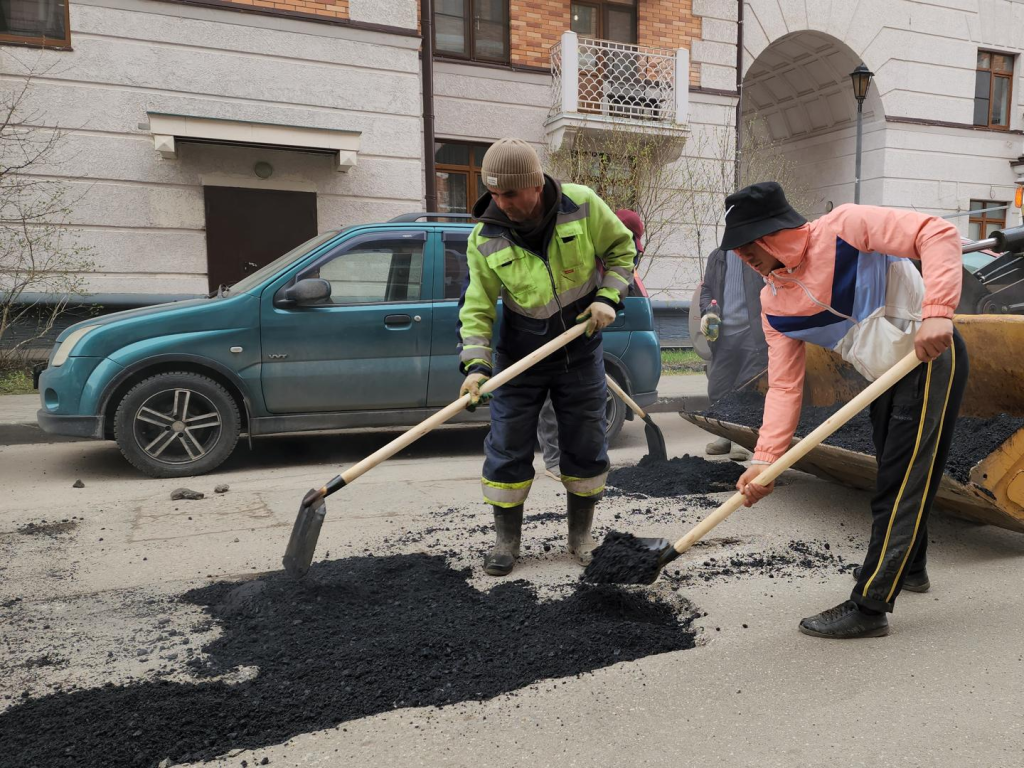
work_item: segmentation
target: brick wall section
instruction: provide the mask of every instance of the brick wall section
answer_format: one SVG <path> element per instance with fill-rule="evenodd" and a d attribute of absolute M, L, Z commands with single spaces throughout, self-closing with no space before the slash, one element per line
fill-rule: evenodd
<path fill-rule="evenodd" d="M 569 0 L 510 0 L 510 19 L 511 63 L 545 68 L 549 66 L 548 50 L 569 27 Z M 638 17 L 638 44 L 648 46 L 670 48 L 691 48 L 691 41 L 701 38 L 701 19 L 692 14 L 692 0 L 639 0 L 637 9 Z M 692 85 L 699 85 L 699 67 L 691 61 L 690 80 Z"/>
<path fill-rule="evenodd" d="M 547 68 L 549 64 L 548 49 L 560 39 L 561 34 L 569 28 L 570 21 L 569 10 L 570 4 L 569 0 L 510 0 L 510 57 L 513 64 Z"/>
<path fill-rule="evenodd" d="M 638 44 L 656 47 L 692 49 L 691 41 L 701 39 L 701 18 L 692 14 L 692 0 L 640 0 L 638 8 Z M 699 66 L 694 63 L 691 55 L 690 70 L 690 84 L 697 87 L 700 82 Z"/>
<path fill-rule="evenodd" d="M 570 26 L 570 0 L 509 0 L 510 26 L 510 64 L 548 69 L 549 65 L 548 50 Z M 637 0 L 638 28 L 638 44 L 656 47 L 691 49 L 691 41 L 701 39 L 701 18 L 693 15 L 692 0 Z M 691 56 L 690 83 L 696 87 L 700 81 L 699 66 Z M 290 2 L 301 2 L 305 0 L 286 0 Z M 251 0 L 262 3 L 268 0 Z M 348 0 L 336 0 L 346 4 Z"/>
<path fill-rule="evenodd" d="M 349 19 L 349 0 L 228 0 L 233 4 L 237 5 L 304 13 L 331 18 Z"/>

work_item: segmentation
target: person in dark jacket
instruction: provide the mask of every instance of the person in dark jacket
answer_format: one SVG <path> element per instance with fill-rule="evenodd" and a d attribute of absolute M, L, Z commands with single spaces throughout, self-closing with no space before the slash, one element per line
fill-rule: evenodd
<path fill-rule="evenodd" d="M 701 331 L 706 335 L 708 331 L 708 313 L 712 300 L 717 302 L 721 321 L 717 340 L 709 343 L 712 357 L 708 367 L 708 395 L 711 402 L 715 402 L 749 381 L 767 368 L 767 346 L 760 318 L 761 312 L 760 293 L 764 285 L 763 279 L 755 272 L 747 268 L 735 252 L 715 249 L 708 258 L 700 293 Z M 705 451 L 710 455 L 728 454 L 735 460 L 746 460 L 750 455 L 739 445 L 734 446 L 726 437 L 708 443 Z"/>

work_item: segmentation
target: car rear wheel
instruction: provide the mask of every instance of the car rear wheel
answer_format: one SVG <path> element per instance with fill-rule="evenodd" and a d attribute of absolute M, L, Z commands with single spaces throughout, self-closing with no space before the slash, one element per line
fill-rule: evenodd
<path fill-rule="evenodd" d="M 211 471 L 225 461 L 234 449 L 240 433 L 240 417 L 237 405 L 225 388 L 209 377 L 197 373 L 176 372 L 159 374 L 146 379 L 131 389 L 119 403 L 114 420 L 115 439 L 126 459 L 146 475 L 164 478 L 200 475 Z"/>
<path fill-rule="evenodd" d="M 607 440 L 609 444 L 616 439 L 620 432 L 626 416 L 627 405 L 620 399 L 608 387 L 606 398 L 606 432 Z M 625 390 L 625 386 L 619 378 L 609 371 L 609 375 L 613 377 L 618 384 Z"/>

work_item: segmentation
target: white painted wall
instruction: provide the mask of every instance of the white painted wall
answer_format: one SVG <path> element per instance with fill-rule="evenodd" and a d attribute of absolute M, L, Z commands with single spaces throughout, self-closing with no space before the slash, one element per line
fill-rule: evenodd
<path fill-rule="evenodd" d="M 503 137 L 515 137 L 531 142 L 540 154 L 546 149 L 545 125 L 551 98 L 551 76 L 546 74 L 482 67 L 449 62 L 436 62 L 434 66 L 435 116 L 435 134 L 438 141 L 451 140 L 491 142 Z"/>
<path fill-rule="evenodd" d="M 73 213 L 74 225 L 93 250 L 101 269 L 90 281 L 95 292 L 205 292 L 204 184 L 264 185 L 269 188 L 316 190 L 321 229 L 382 219 L 422 207 L 422 137 L 418 39 L 352 28 L 149 0 L 77 0 L 71 7 L 74 52 L 37 52 L 2 48 L 6 88 L 19 82 L 9 55 L 38 60 L 48 71 L 33 84 L 28 106 L 42 124 L 65 126 L 69 137 L 47 173 L 66 180 L 81 199 Z M 865 132 L 863 201 L 940 212 L 965 211 L 970 199 L 1011 199 L 1014 177 L 1009 161 L 1024 154 L 1022 135 L 883 122 L 882 115 L 963 123 L 971 122 L 975 59 L 978 47 L 1021 53 L 1024 3 L 1013 0 L 814 0 L 749 0 L 745 11 L 744 56 L 747 66 L 779 39 L 808 29 L 837 39 L 851 60 L 863 60 L 876 73 Z M 547 74 L 437 62 L 434 69 L 437 140 L 492 141 L 503 136 L 520 136 L 544 151 L 551 78 Z M 292 152 L 184 144 L 176 160 L 161 159 L 145 126 L 148 111 L 362 131 L 359 166 L 345 175 L 334 172 L 326 158 Z M 803 176 L 833 205 L 852 200 L 854 125 L 837 117 L 828 127 L 792 136 L 784 151 L 800 159 Z M 719 0 L 694 0 L 694 12 L 703 18 L 704 36 L 690 51 L 704 89 L 733 89 L 735 82 L 736 3 Z M 688 298 L 699 276 L 702 246 L 682 215 L 671 236 L 664 240 L 646 280 L 660 298 Z M 691 96 L 691 154 L 711 130 L 732 130 L 735 99 L 694 91 Z M 416 0 L 350 0 L 352 20 L 415 29 Z M 1018 58 L 1012 128 L 1024 129 L 1024 91 Z M 271 161 L 276 171 L 268 182 L 259 182 L 250 169 L 257 160 Z M 704 244 L 716 240 L 715 232 L 702 234 Z"/>
<path fill-rule="evenodd" d="M 1024 80 L 1020 77 L 1024 47 L 1024 3 L 1013 0 L 864 0 L 856 4 L 841 0 L 749 0 L 745 6 L 744 61 L 748 72 L 761 54 L 772 54 L 785 36 L 808 30 L 837 38 L 839 48 L 865 64 L 875 73 L 869 103 L 878 116 L 968 124 L 973 120 L 973 97 L 977 53 L 980 48 L 1017 54 L 1010 133 L 945 126 L 927 126 L 872 119 L 865 124 L 863 165 L 862 202 L 946 214 L 968 210 L 969 199 L 1012 201 L 1014 182 L 1010 161 L 1024 153 Z M 853 199 L 854 127 L 837 125 L 832 129 L 791 136 L 784 151 L 800 159 L 804 178 L 826 199 L 837 205 Z M 967 217 L 954 219 L 966 235 Z M 1008 218 L 1008 226 L 1020 221 L 1019 211 Z"/>
<path fill-rule="evenodd" d="M 207 289 L 203 185 L 210 184 L 310 190 L 318 193 L 318 221 L 321 232 L 349 224 L 378 221 L 422 206 L 422 145 L 418 39 L 331 25 L 146 0 L 83 0 L 71 6 L 72 52 L 1 49 L 8 87 L 17 87 L 25 63 L 43 74 L 33 81 L 25 106 L 38 125 L 60 125 L 68 132 L 48 166 L 33 170 L 66 181 L 76 199 L 70 221 L 98 265 L 87 286 L 97 293 L 205 293 Z M 338 174 L 330 157 L 289 151 L 179 143 L 178 158 L 165 160 L 155 151 L 146 112 L 159 112 L 362 132 L 357 168 Z M 258 160 L 270 162 L 275 170 L 270 180 L 260 181 L 251 170 Z"/>
<path fill-rule="evenodd" d="M 885 133 L 885 163 L 883 204 L 945 215 L 969 211 L 971 199 L 1012 202 L 1015 194 L 1014 175 L 1010 170 L 1008 158 L 1020 155 L 1020 137 L 989 131 L 959 131 L 960 136 L 951 137 L 948 129 L 925 126 L 888 123 Z M 1007 227 L 1021 224 L 1020 210 L 1010 208 L 1007 217 Z M 968 216 L 952 218 L 965 236 L 968 232 Z"/>
<path fill-rule="evenodd" d="M 349 17 L 353 21 L 399 27 L 416 30 L 418 18 L 418 5 L 417 0 L 349 0 Z"/>

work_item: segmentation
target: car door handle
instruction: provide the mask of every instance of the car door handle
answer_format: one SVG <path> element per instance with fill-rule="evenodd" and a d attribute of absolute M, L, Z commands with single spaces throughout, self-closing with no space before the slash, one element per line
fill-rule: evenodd
<path fill-rule="evenodd" d="M 404 327 L 410 326 L 413 320 L 412 316 L 405 314 L 391 314 L 384 317 L 384 325 L 389 328 Z"/>

